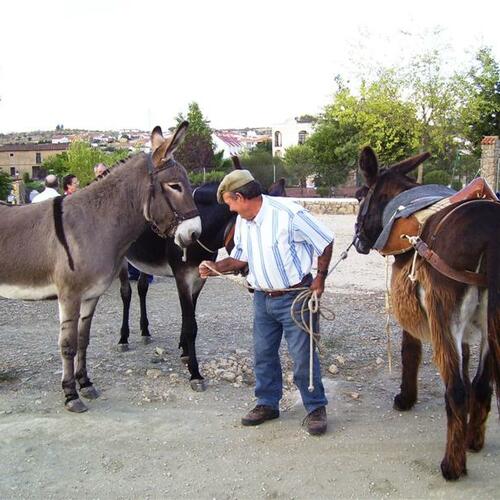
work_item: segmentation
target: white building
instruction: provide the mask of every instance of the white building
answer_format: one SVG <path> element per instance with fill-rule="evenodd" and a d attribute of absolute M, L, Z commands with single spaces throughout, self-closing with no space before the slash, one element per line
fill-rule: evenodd
<path fill-rule="evenodd" d="M 272 127 L 272 152 L 273 156 L 283 157 L 286 149 L 287 148 L 293 145 L 303 144 L 308 137 L 313 133 L 315 121 L 308 117 L 297 117 L 288 120 L 281 124 L 276 125 Z"/>

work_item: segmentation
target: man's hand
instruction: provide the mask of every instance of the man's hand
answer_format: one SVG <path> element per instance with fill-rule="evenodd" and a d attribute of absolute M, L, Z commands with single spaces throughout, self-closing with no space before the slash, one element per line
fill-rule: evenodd
<path fill-rule="evenodd" d="M 310 286 L 310 290 L 312 291 L 316 291 L 318 299 L 319 298 L 320 298 L 324 291 L 325 285 L 325 277 L 321 275 L 317 275 L 312 282 Z"/>
<path fill-rule="evenodd" d="M 204 279 L 208 278 L 210 276 L 216 276 L 216 272 L 215 274 L 211 269 L 208 268 L 216 269 L 217 267 L 216 263 L 212 261 L 207 260 L 203 260 L 199 265 L 199 273 L 201 278 Z"/>

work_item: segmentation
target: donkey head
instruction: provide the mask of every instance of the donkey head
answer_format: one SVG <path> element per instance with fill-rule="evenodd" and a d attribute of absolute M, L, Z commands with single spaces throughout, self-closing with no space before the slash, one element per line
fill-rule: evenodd
<path fill-rule="evenodd" d="M 184 167 L 173 159 L 173 154 L 182 142 L 187 131 L 188 123 L 183 121 L 170 139 L 164 139 L 160 126 L 154 128 L 151 135 L 152 152 L 148 166 L 150 180 L 149 191 L 144 209 L 145 218 L 151 223 L 153 230 L 162 236 L 174 236 L 176 243 L 182 247 L 187 246 L 200 236 L 201 230 L 201 221 L 193 199 L 191 187 Z"/>
<path fill-rule="evenodd" d="M 402 192 L 418 185 L 413 179 L 406 175 L 413 170 L 430 156 L 428 152 L 407 159 L 387 168 L 379 169 L 378 161 L 375 153 L 372 148 L 367 146 L 361 152 L 359 160 L 359 166 L 364 176 L 366 184 L 356 192 L 356 197 L 360 203 L 355 229 L 354 245 L 358 252 L 364 254 L 368 253 L 382 231 L 382 217 L 384 209 L 389 201 Z"/>

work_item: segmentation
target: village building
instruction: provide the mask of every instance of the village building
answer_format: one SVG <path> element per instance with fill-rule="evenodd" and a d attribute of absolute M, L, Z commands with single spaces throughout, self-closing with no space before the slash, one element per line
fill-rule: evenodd
<path fill-rule="evenodd" d="M 69 143 L 43 144 L 31 144 L 8 144 L 0 146 L 0 170 L 7 173 L 15 179 L 20 178 L 26 173 L 33 179 L 44 179 L 47 173 L 42 165 L 45 160 L 50 157 L 64 152 L 69 148 Z"/>

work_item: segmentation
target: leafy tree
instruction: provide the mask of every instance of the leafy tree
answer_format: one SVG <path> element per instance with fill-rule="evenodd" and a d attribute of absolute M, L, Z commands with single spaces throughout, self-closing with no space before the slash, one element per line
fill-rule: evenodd
<path fill-rule="evenodd" d="M 188 111 L 186 119 L 181 112 L 176 118 L 178 124 L 185 120 L 189 121 L 189 127 L 184 141 L 177 150 L 175 155 L 177 160 L 189 171 L 199 171 L 205 168 L 210 169 L 214 167 L 214 145 L 212 139 L 212 130 L 209 124 L 209 120 L 205 119 L 197 103 L 193 102 L 188 105 Z"/>
<path fill-rule="evenodd" d="M 347 177 L 348 173 L 354 166 L 360 140 L 359 136 L 360 126 L 358 122 L 359 101 L 343 84 L 339 78 L 336 83 L 340 86 L 334 97 L 333 103 L 326 106 L 324 112 L 320 117 L 315 131 L 306 142 L 312 151 L 312 160 L 316 167 L 316 185 L 330 187 L 343 183 Z"/>
<path fill-rule="evenodd" d="M 273 154 L 272 153 L 272 141 L 270 140 L 265 140 L 267 141 L 263 141 L 256 144 L 254 149 L 252 150 L 255 151 L 261 151 L 269 153 Z"/>
<path fill-rule="evenodd" d="M 448 185 L 450 182 L 450 175 L 448 172 L 441 170 L 435 170 L 425 173 L 423 180 L 423 184 L 437 184 Z"/>
<path fill-rule="evenodd" d="M 451 172 L 453 160 L 456 155 L 458 146 L 456 138 L 459 134 L 459 101 L 460 96 L 453 77 L 446 77 L 443 68 L 443 55 L 435 49 L 419 56 L 405 69 L 406 75 L 406 86 L 409 92 L 409 100 L 414 104 L 418 123 L 418 143 L 423 151 L 430 151 L 434 157 L 426 163 L 426 169 L 438 168 Z M 418 181 L 422 181 L 424 164 L 418 168 Z"/>
<path fill-rule="evenodd" d="M 94 178 L 94 174 L 93 167 L 98 163 L 103 163 L 110 167 L 128 156 L 128 150 L 119 150 L 113 153 L 109 153 L 96 148 L 91 147 L 87 142 L 79 141 L 71 144 L 68 150 L 60 154 L 49 157 L 44 161 L 43 166 L 49 173 L 53 173 L 59 177 L 71 173 L 77 176 L 82 187 L 91 182 Z"/>
<path fill-rule="evenodd" d="M 306 185 L 306 178 L 315 173 L 314 155 L 311 147 L 307 143 L 293 146 L 286 149 L 284 160 L 284 164 L 289 175 L 298 180 L 298 184 L 303 189 Z"/>
<path fill-rule="evenodd" d="M 475 157 L 480 157 L 480 144 L 483 137 L 490 135 L 500 136 L 500 68 L 493 56 L 490 48 L 483 47 L 479 49 L 476 55 L 476 64 L 469 69 L 465 75 L 457 79 L 461 85 L 465 102 L 461 110 L 461 117 L 463 125 L 463 136 L 470 144 L 470 148 Z"/>
<path fill-rule="evenodd" d="M 255 149 L 241 156 L 241 163 L 244 169 L 248 169 L 266 190 L 273 183 L 275 179 L 286 176 L 286 171 L 283 162 L 280 158 L 274 157 L 268 152 L 259 151 Z"/>
<path fill-rule="evenodd" d="M 368 85 L 364 83 L 361 88 L 361 93 L 356 120 L 361 144 L 370 144 L 376 151 L 381 164 L 388 165 L 396 162 L 410 155 L 416 149 L 418 142 L 416 133 L 418 124 L 413 104 L 404 100 L 402 96 L 403 89 L 401 83 L 394 70 L 384 70 L 377 80 Z"/>
<path fill-rule="evenodd" d="M 11 177 L 5 172 L 0 170 L 0 200 L 6 200 L 9 193 L 11 189 Z"/>

